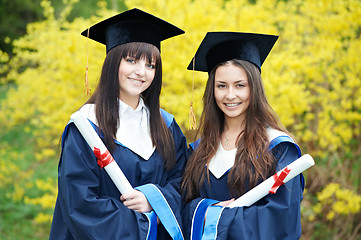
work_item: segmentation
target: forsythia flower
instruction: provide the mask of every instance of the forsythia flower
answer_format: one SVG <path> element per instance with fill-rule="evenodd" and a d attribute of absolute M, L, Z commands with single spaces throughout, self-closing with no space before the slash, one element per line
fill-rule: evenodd
<path fill-rule="evenodd" d="M 344 215 L 355 214 L 359 213 L 361 208 L 361 196 L 348 189 L 342 189 L 339 183 L 329 183 L 323 190 L 317 194 L 317 198 L 319 202 L 312 208 L 315 214 L 320 214 L 324 211 L 328 212 L 327 213 L 325 218 L 332 221 L 337 214 Z"/>
<path fill-rule="evenodd" d="M 47 223 L 51 222 L 53 216 L 50 214 L 39 213 L 35 218 L 34 220 L 38 223 Z"/>

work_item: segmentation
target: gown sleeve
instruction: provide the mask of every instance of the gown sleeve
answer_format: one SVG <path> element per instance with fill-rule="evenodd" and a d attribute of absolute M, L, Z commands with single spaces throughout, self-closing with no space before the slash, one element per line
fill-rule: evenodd
<path fill-rule="evenodd" d="M 58 171 L 59 172 L 58 185 L 59 190 L 49 239 L 147 239 L 149 227 L 149 221 L 146 215 L 130 210 L 121 203 L 119 197 L 105 196 L 101 193 L 101 188 L 100 175 L 103 174 L 98 165 L 95 156 L 73 123 L 69 123 L 63 135 L 62 151 Z"/>
<path fill-rule="evenodd" d="M 176 164 L 168 173 L 167 183 L 163 186 L 156 184 L 148 184 L 138 187 L 137 189 L 143 192 L 147 198 L 155 213 L 156 213 L 164 228 L 173 239 L 184 239 L 182 231 L 181 210 L 180 182 L 186 162 L 187 146 L 186 139 L 176 121 L 173 118 L 169 126 L 168 126 L 173 136 L 176 153 Z M 158 234 L 158 238 L 163 238 L 164 232 L 159 228 Z"/>
<path fill-rule="evenodd" d="M 249 207 L 224 208 L 220 216 L 217 229 L 217 239 L 239 240 L 244 239 L 257 239 L 261 240 L 266 239 L 285 240 L 287 239 L 292 240 L 301 238 L 301 228 L 300 203 L 303 197 L 304 182 L 302 173 L 280 187 L 275 194 L 270 194 L 253 205 Z M 294 144 L 286 142 L 280 144 L 273 149 L 273 153 L 278 161 L 278 170 L 291 163 L 299 157 L 299 151 Z"/>

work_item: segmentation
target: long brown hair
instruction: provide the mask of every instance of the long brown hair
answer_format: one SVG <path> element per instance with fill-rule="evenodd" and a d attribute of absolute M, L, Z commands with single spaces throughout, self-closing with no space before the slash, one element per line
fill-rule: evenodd
<path fill-rule="evenodd" d="M 118 128 L 119 120 L 119 100 L 120 89 L 118 73 L 121 60 L 129 56 L 133 57 L 137 60 L 144 57 L 149 63 L 154 59 L 156 69 L 154 78 L 150 86 L 141 94 L 146 106 L 149 110 L 150 115 L 149 119 L 151 136 L 153 145 L 157 148 L 163 158 L 166 171 L 170 169 L 175 165 L 175 149 L 173 137 L 162 118 L 160 112 L 160 104 L 159 99 L 162 83 L 162 64 L 159 50 L 153 45 L 141 42 L 132 42 L 117 46 L 109 51 L 104 61 L 100 78 L 98 85 L 94 93 L 86 103 L 94 103 L 96 106 L 96 117 L 100 128 L 104 135 L 106 145 L 110 151 L 115 150 L 115 144 L 114 139 Z"/>
<path fill-rule="evenodd" d="M 185 192 L 185 200 L 189 201 L 199 196 L 200 189 L 204 182 L 206 176 L 209 181 L 209 173 L 206 167 L 215 154 L 219 146 L 225 122 L 224 114 L 218 107 L 214 97 L 215 79 L 215 72 L 219 66 L 230 64 L 243 68 L 247 74 L 250 91 L 250 101 L 248 109 L 246 111 L 246 119 L 238 124 L 244 124 L 244 129 L 239 135 L 236 142 L 237 150 L 234 167 L 233 165 L 228 176 L 228 186 L 233 196 L 237 197 L 245 193 L 245 182 L 249 188 L 254 187 L 260 179 L 265 179 L 274 173 L 276 164 L 273 156 L 268 149 L 269 143 L 267 135 L 267 127 L 271 127 L 278 130 L 286 132 L 272 108 L 269 104 L 266 97 L 259 69 L 250 62 L 235 59 L 224 62 L 218 65 L 210 72 L 203 98 L 203 111 L 201 116 L 199 132 L 201 133 L 201 140 L 197 148 L 190 158 L 186 167 L 181 189 Z"/>

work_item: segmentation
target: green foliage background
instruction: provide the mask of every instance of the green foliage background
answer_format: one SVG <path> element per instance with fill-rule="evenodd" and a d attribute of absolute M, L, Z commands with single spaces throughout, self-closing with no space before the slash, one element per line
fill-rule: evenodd
<path fill-rule="evenodd" d="M 168 20 L 186 31 L 185 35 L 166 40 L 162 46 L 164 84 L 161 99 L 162 107 L 173 114 L 191 142 L 194 132 L 189 130 L 188 115 L 189 105 L 193 98 L 195 113 L 199 119 L 202 108 L 202 97 L 207 75 L 185 70 L 207 31 L 242 31 L 281 35 L 263 67 L 262 73 L 268 99 L 289 131 L 295 136 L 304 153 L 309 153 L 316 159 L 316 166 L 306 172 L 306 190 L 302 204 L 303 239 L 361 239 L 361 233 L 361 185 L 360 181 L 361 139 L 361 63 L 359 59 L 361 46 L 361 2 L 357 0 L 314 1 L 310 0 L 260 0 L 256 1 L 240 0 L 184 0 L 180 1 L 160 0 L 127 0 L 118 4 L 119 10 L 136 7 Z M 114 10 L 107 10 L 106 1 L 97 1 L 97 11 L 89 17 L 72 16 L 74 8 L 82 1 L 73 0 L 63 1 L 62 11 L 57 12 L 49 0 L 42 0 L 40 5 L 45 20 L 30 23 L 24 36 L 11 42 L 13 52 L 7 53 L 3 48 L 0 54 L 0 146 L 0 239 L 47 239 L 57 191 L 57 165 L 59 154 L 59 139 L 70 115 L 86 101 L 84 78 L 88 52 L 90 87 L 95 88 L 105 54 L 104 46 L 80 36 L 80 32 L 96 22 L 118 13 Z M 195 88 L 192 92 L 193 80 Z"/>

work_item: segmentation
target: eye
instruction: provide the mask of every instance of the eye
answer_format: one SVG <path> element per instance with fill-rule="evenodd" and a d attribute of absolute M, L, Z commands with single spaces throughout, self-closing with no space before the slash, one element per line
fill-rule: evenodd
<path fill-rule="evenodd" d="M 135 63 L 136 62 L 135 58 L 131 57 L 127 57 L 126 60 L 128 63 Z"/>
<path fill-rule="evenodd" d="M 226 85 L 224 84 L 217 84 L 216 87 L 219 88 L 226 88 Z"/>
<path fill-rule="evenodd" d="M 151 69 L 155 69 L 155 64 L 148 63 L 150 64 L 146 64 L 146 67 Z"/>
<path fill-rule="evenodd" d="M 245 87 L 245 85 L 240 83 L 241 84 L 237 84 L 236 87 L 239 88 Z"/>

